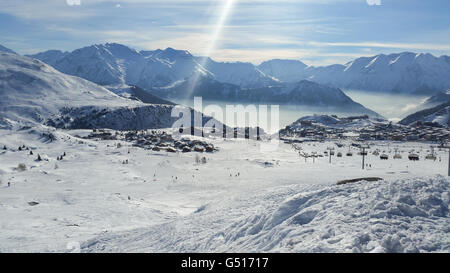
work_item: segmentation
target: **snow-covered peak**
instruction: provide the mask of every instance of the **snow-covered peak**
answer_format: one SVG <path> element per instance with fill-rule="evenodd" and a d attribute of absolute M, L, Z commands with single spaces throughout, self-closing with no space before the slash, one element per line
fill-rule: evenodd
<path fill-rule="evenodd" d="M 246 88 L 251 88 L 269 86 L 278 84 L 279 81 L 270 76 L 268 76 L 263 72 L 252 64 L 245 62 L 217 62 L 208 57 L 201 57 L 203 58 L 198 58 L 200 63 L 209 71 L 213 74 L 216 80 L 220 82 L 234 84 Z"/>
<path fill-rule="evenodd" d="M 284 82 L 295 82 L 304 79 L 303 71 L 307 66 L 303 62 L 296 60 L 292 60 L 274 59 L 272 60 L 266 61 L 257 66 L 260 71 L 277 79 Z"/>
<path fill-rule="evenodd" d="M 153 56 L 155 58 L 166 60 L 173 61 L 179 58 L 190 58 L 194 57 L 187 51 L 183 50 L 177 50 L 169 47 L 164 50 L 158 50 L 160 51 L 154 53 Z"/>
<path fill-rule="evenodd" d="M 450 57 L 446 56 L 436 57 L 428 53 L 401 52 L 387 55 L 381 54 L 369 57 L 361 57 L 351 61 L 343 65 L 315 66 L 304 66 L 300 63 L 295 64 L 296 61 L 286 61 L 274 60 L 262 63 L 259 67 L 266 75 L 272 76 L 286 82 L 294 82 L 304 79 L 312 80 L 323 84 L 341 88 L 383 92 L 424 93 L 430 94 L 450 88 Z"/>
<path fill-rule="evenodd" d="M 378 124 L 388 125 L 390 121 L 377 117 L 371 117 L 367 115 L 356 116 L 340 117 L 333 115 L 313 115 L 309 116 L 305 116 L 300 118 L 288 126 L 292 129 L 298 129 L 303 127 L 314 126 L 319 126 L 331 128 L 338 128 L 353 129 L 366 128 L 373 125 Z"/>
<path fill-rule="evenodd" d="M 130 93 L 136 98 L 141 101 L 122 98 L 105 88 L 83 79 L 61 73 L 50 66 L 36 59 L 7 53 L 0 53 L 0 126 L 10 128 L 13 124 L 32 125 L 39 123 L 60 128 L 107 128 L 121 130 L 137 130 L 155 128 L 168 128 L 175 122 L 176 118 L 171 117 L 171 111 L 174 106 L 170 103 L 150 95 L 141 89 L 133 88 Z M 147 104 L 140 101 L 151 102 L 153 104 Z"/>
<path fill-rule="evenodd" d="M 171 86 L 195 74 L 208 75 L 224 83 L 239 85 L 243 87 L 259 87 L 276 84 L 278 80 L 266 75 L 250 63 L 221 63 L 208 59 L 194 57 L 188 51 L 169 48 L 163 50 L 159 49 L 152 51 L 137 51 L 121 44 L 111 43 L 94 45 L 78 49 L 68 54 L 64 54 L 60 52 L 48 52 L 37 54 L 31 56 L 50 64 L 62 72 L 87 79 L 101 85 L 136 85 L 146 89 Z"/>
<path fill-rule="evenodd" d="M 59 61 L 71 53 L 67 52 L 64 52 L 59 50 L 49 50 L 47 51 L 32 55 L 25 55 L 29 57 L 38 59 L 45 63 L 55 67 Z"/>

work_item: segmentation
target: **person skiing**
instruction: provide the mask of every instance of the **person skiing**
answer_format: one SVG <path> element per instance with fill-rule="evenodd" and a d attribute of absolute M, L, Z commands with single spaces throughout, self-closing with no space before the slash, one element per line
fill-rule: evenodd
<path fill-rule="evenodd" d="M 8 187 L 10 187 L 10 182 L 8 182 Z"/>

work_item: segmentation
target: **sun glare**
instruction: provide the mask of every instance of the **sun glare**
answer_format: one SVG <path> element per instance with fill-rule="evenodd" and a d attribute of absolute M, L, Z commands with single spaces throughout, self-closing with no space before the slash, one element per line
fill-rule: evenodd
<path fill-rule="evenodd" d="M 223 27 L 233 7 L 233 5 L 236 0 L 224 0 L 225 4 L 222 6 L 222 10 L 221 14 L 211 35 L 211 39 L 209 40 L 207 48 L 203 55 L 203 56 L 208 57 L 212 55 L 217 46 L 217 42 L 220 38 Z M 198 70 L 194 76 L 193 80 L 191 82 L 187 91 L 189 98 L 192 93 L 198 81 L 201 74 Z M 207 58 L 204 58 L 199 65 L 203 66 L 207 63 Z"/>

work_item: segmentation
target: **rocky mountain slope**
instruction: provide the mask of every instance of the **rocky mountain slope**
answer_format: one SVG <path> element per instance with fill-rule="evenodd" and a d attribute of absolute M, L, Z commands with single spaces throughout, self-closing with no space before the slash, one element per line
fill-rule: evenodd
<path fill-rule="evenodd" d="M 408 116 L 399 122 L 401 124 L 408 125 L 417 123 L 418 122 L 431 124 L 435 124 L 437 126 L 450 127 L 450 101 L 445 103 L 444 103 L 434 107 L 417 112 Z"/>

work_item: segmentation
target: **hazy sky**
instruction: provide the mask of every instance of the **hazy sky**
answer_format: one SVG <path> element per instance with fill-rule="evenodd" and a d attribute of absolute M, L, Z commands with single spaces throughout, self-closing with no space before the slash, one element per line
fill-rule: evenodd
<path fill-rule="evenodd" d="M 356 57 L 404 51 L 427 52 L 437 55 L 450 55 L 450 0 L 239 0 L 130 0 L 118 1 L 96 0 L 0 0 L 0 43 L 22 54 L 28 54 L 50 49 L 72 50 L 88 45 L 109 42 L 123 43 L 138 50 L 172 47 L 178 49 L 185 49 L 196 55 L 210 54 L 215 60 L 230 61 L 249 61 L 255 63 L 274 58 L 299 59 L 311 65 L 344 63 Z M 224 11 L 228 1 L 229 7 L 226 17 Z M 222 21 L 223 28 L 219 32 L 217 26 Z"/>

